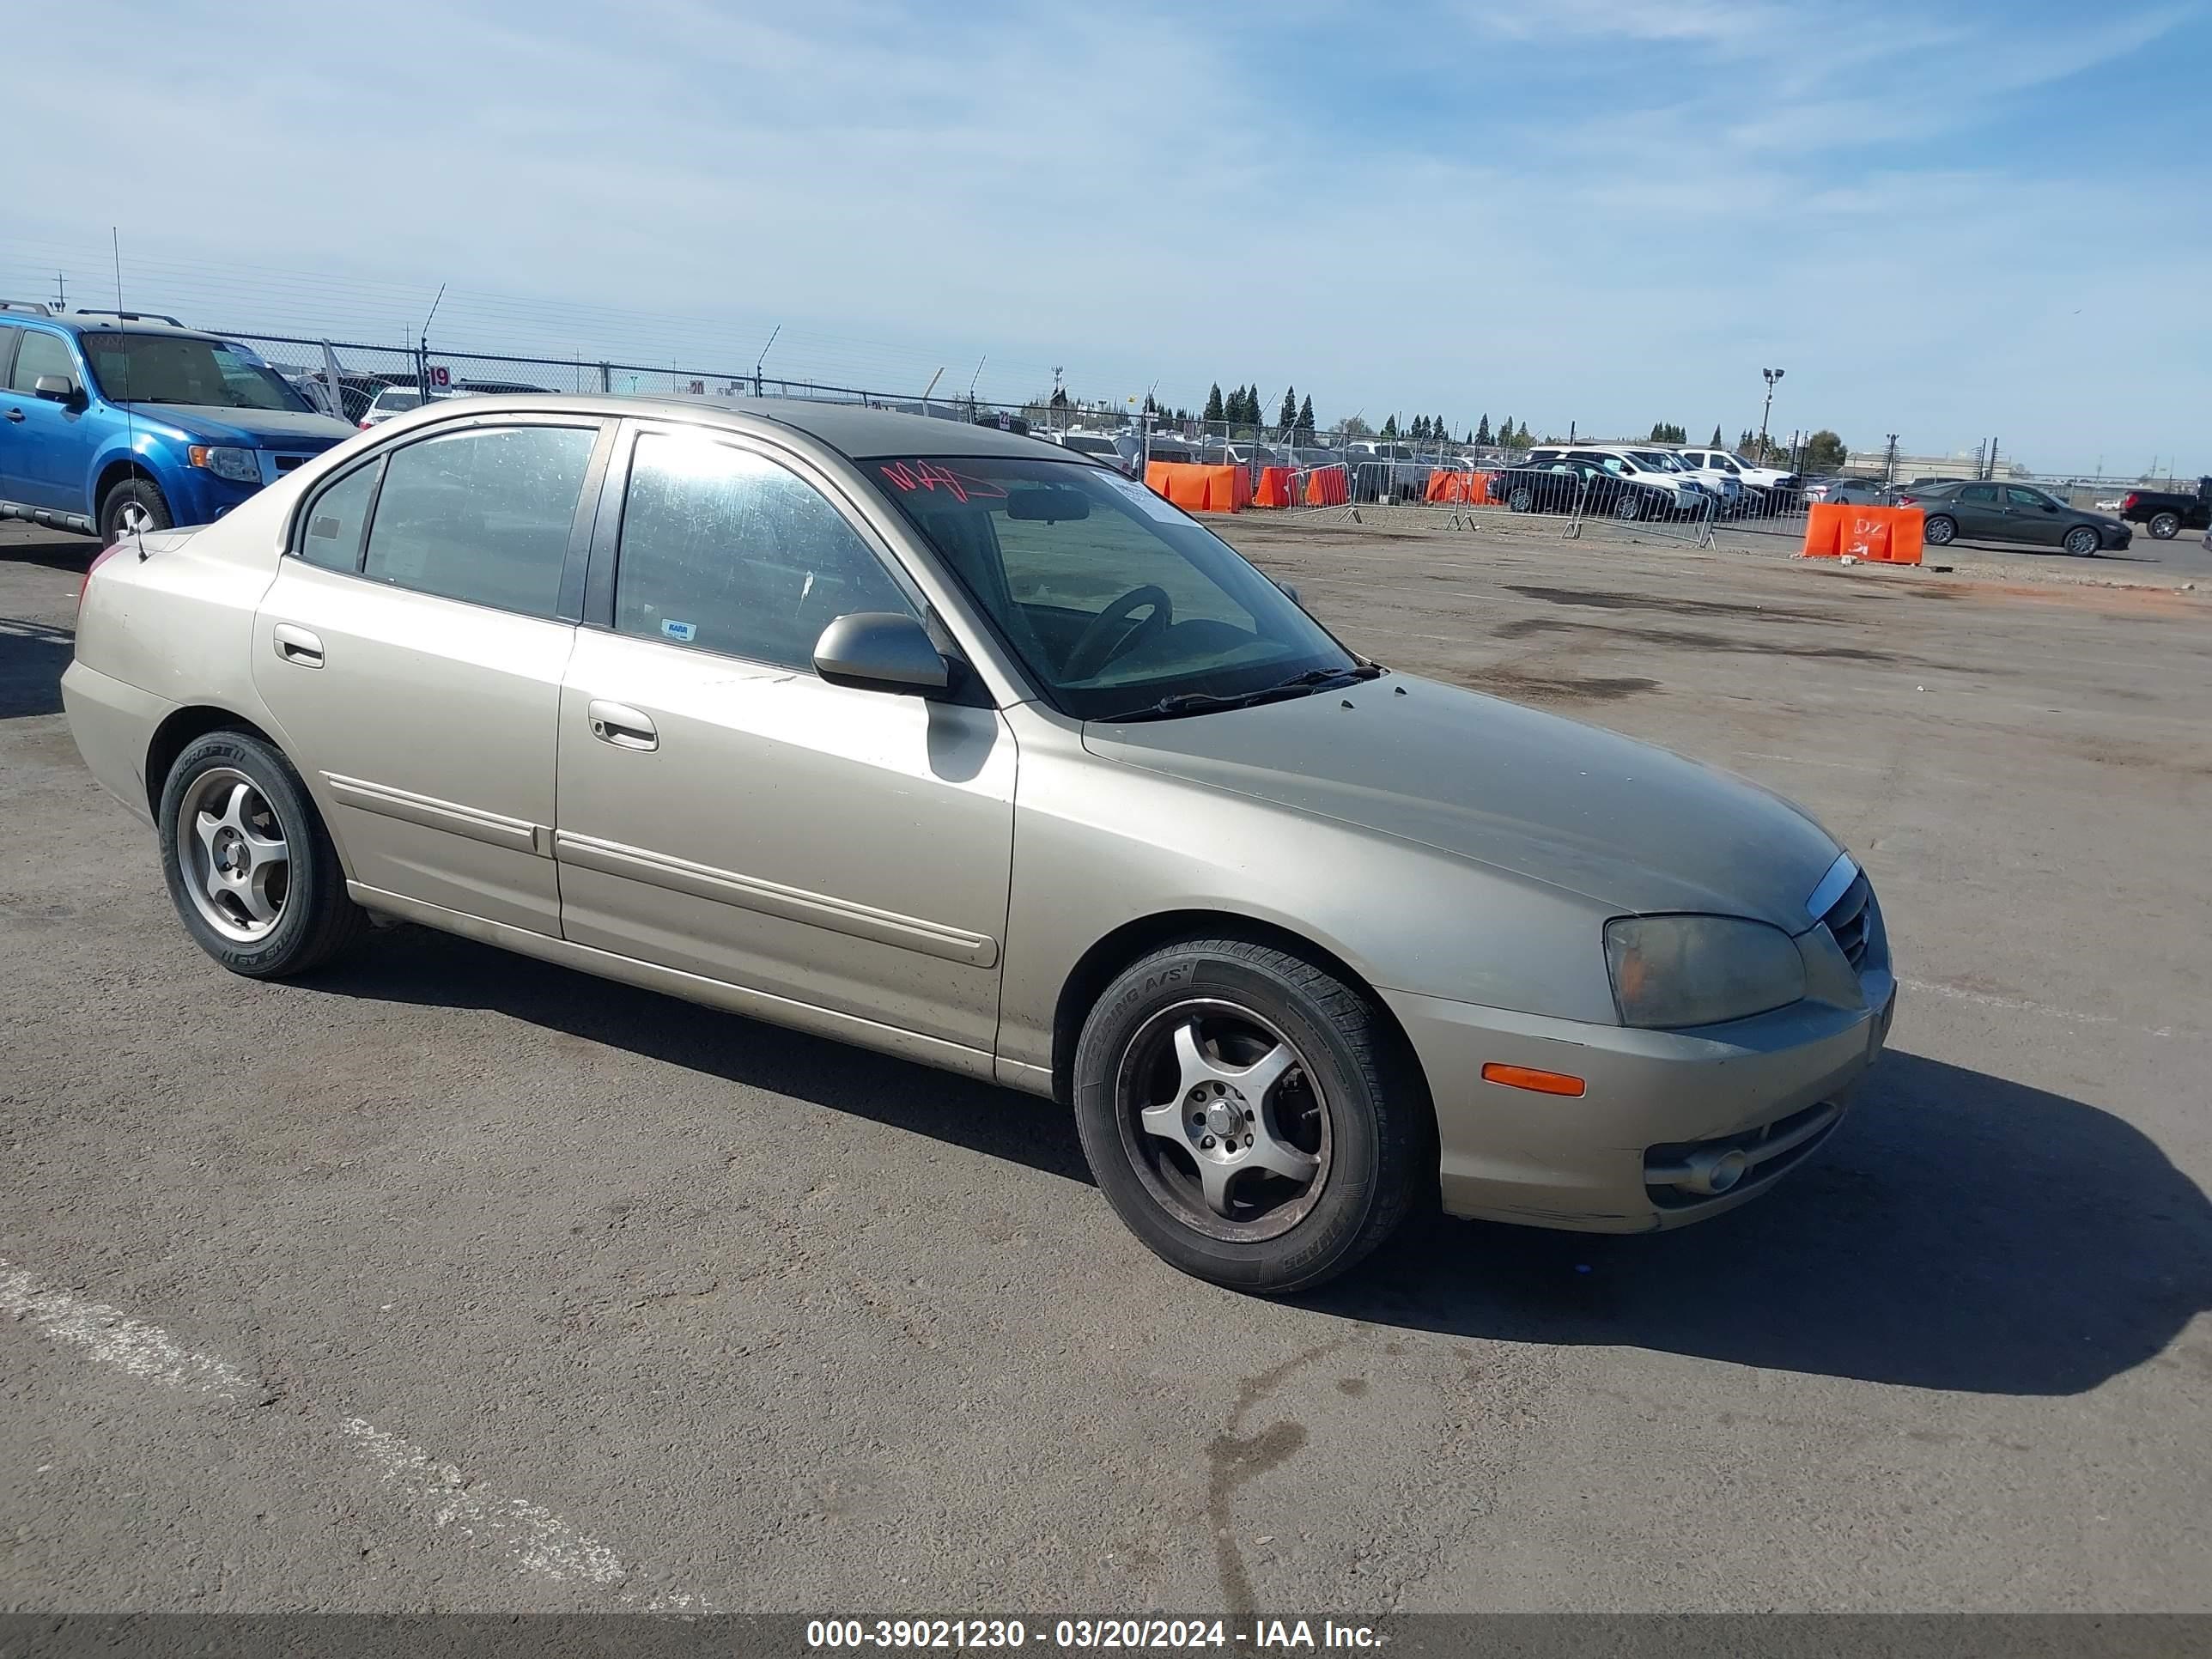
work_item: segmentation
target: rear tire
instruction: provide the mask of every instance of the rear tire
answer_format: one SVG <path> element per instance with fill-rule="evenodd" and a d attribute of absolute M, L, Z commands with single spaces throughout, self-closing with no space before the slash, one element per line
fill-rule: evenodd
<path fill-rule="evenodd" d="M 1509 495 L 1507 502 L 1510 511 L 1518 514 L 1526 514 L 1533 511 L 1534 504 L 1534 492 L 1525 485 L 1514 488 Z"/>
<path fill-rule="evenodd" d="M 113 485 L 100 504 L 97 522 L 102 545 L 111 545 L 127 533 L 150 533 L 172 527 L 173 517 L 159 488 L 147 478 L 128 477 Z"/>
<path fill-rule="evenodd" d="M 1923 526 L 1923 541 L 1929 544 L 1938 546 L 1948 546 L 1956 539 L 1957 527 L 1954 520 L 1947 516 L 1939 514 L 1927 519 Z"/>
<path fill-rule="evenodd" d="M 1613 509 L 1613 515 L 1619 521 L 1633 522 L 1642 515 L 1642 504 L 1638 495 L 1629 490 L 1622 490 L 1617 497 Z"/>
<path fill-rule="evenodd" d="M 282 978 L 307 973 L 351 947 L 368 928 L 368 915 L 347 896 L 344 873 L 326 830 L 296 772 L 279 751 L 258 738 L 233 729 L 208 733 L 187 745 L 173 765 L 163 789 L 157 818 L 166 884 L 185 929 L 208 954 L 232 972 L 251 978 Z"/>
<path fill-rule="evenodd" d="M 2179 515 L 2172 512 L 2160 512 L 2153 515 L 2147 526 L 2149 534 L 2154 540 L 2172 540 L 2181 528 Z"/>
<path fill-rule="evenodd" d="M 1169 944 L 1130 965 L 1104 990 L 1085 1021 L 1073 1065 L 1075 1115 L 1087 1159 L 1103 1194 L 1137 1237 L 1173 1267 L 1218 1285 L 1261 1295 L 1282 1295 L 1314 1286 L 1352 1267 L 1401 1225 L 1426 1173 L 1434 1121 L 1419 1074 L 1389 1024 L 1363 993 L 1299 956 L 1249 940 L 1213 938 Z"/>

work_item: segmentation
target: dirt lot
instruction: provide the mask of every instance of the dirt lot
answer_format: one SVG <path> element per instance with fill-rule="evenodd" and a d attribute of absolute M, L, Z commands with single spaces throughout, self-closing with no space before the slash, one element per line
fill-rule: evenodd
<path fill-rule="evenodd" d="M 679 1607 L 973 1613 L 1529 1608 L 2212 1608 L 2212 1129 L 2209 1129 L 2212 611 L 2203 593 L 1791 564 L 1772 555 L 1561 539 L 1553 524 L 1451 534 L 1252 517 L 1224 526 L 1352 644 L 1385 661 L 1650 738 L 1747 774 L 1808 804 L 1856 848 L 1882 891 L 1906 990 L 1892 1051 L 1824 1155 L 1767 1198 L 1708 1225 L 1655 1238 L 1588 1239 L 1440 1224 L 1331 1291 L 1290 1306 L 1244 1300 L 1176 1276 L 1121 1231 L 1090 1184 L 1067 1118 L 1042 1103 L 408 929 L 312 984 L 260 987 L 224 975 L 189 945 L 167 905 L 149 836 L 88 781 L 57 709 L 82 544 L 0 531 L 0 1607 L 184 1609 Z"/>

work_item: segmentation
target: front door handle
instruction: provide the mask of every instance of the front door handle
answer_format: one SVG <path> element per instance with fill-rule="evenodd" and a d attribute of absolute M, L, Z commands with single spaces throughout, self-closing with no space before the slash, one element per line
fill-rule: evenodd
<path fill-rule="evenodd" d="M 6 414 L 6 418 L 12 422 L 21 423 L 27 417 L 21 408 L 10 408 Z"/>
<path fill-rule="evenodd" d="M 629 706 L 605 700 L 591 700 L 586 709 L 591 733 L 599 740 L 620 747 L 645 750 L 658 749 L 657 728 L 648 714 Z"/>
<path fill-rule="evenodd" d="M 304 629 L 288 623 L 279 623 L 273 628 L 272 636 L 275 651 L 281 659 L 305 667 L 320 668 L 325 661 L 324 647 L 318 635 Z"/>

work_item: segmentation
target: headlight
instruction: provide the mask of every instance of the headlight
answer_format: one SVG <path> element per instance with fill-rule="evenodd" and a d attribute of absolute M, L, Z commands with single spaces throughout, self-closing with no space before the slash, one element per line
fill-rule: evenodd
<path fill-rule="evenodd" d="M 190 465 L 211 471 L 216 476 L 234 482 L 256 483 L 260 483 L 261 474 L 256 450 L 243 447 L 192 446 L 187 451 Z"/>
<path fill-rule="evenodd" d="M 1668 1029 L 1711 1024 L 1747 1017 L 1797 1001 L 1806 994 L 1803 962 L 1795 941 L 1777 927 L 1743 919 L 1696 915 L 1615 919 L 1606 925 L 1605 939 L 1609 974 L 1622 1023 L 1632 1027 Z"/>

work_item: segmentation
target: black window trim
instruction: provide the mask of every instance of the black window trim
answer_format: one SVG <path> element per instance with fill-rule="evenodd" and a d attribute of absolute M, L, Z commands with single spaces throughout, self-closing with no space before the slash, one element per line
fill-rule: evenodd
<path fill-rule="evenodd" d="M 601 414 L 541 410 L 471 412 L 410 428 L 324 480 L 302 498 L 289 525 L 283 554 L 313 568 L 430 599 L 572 626 L 580 620 L 587 558 L 602 496 L 602 483 L 621 422 Z M 505 429 L 517 427 L 549 427 L 592 430 L 596 434 L 580 489 L 565 554 L 554 614 L 550 617 L 417 589 L 366 576 L 366 549 L 383 487 L 386 465 L 392 455 L 419 442 L 479 429 Z M 380 469 L 362 520 L 351 571 L 316 564 L 305 557 L 306 531 L 316 506 L 328 492 L 370 467 Z"/>
<path fill-rule="evenodd" d="M 619 574 L 620 542 L 637 439 L 647 434 L 702 438 L 782 467 L 821 496 L 877 561 L 949 658 L 964 662 L 965 654 L 951 639 L 929 599 L 891 547 L 859 511 L 851 496 L 808 457 L 754 432 L 669 416 L 625 416 L 620 422 L 623 431 L 611 451 L 599 498 L 580 618 L 580 627 L 689 656 L 707 656 L 786 673 L 802 672 L 817 678 L 811 663 L 800 667 L 703 646 L 659 640 L 621 631 L 615 624 L 615 593 Z M 955 701 L 969 701 L 960 690 L 981 684 L 970 672 L 956 675 Z"/>
<path fill-rule="evenodd" d="M 18 342 L 26 331 L 12 321 L 0 326 L 0 391 L 6 391 L 11 378 L 13 363 Z"/>

